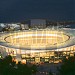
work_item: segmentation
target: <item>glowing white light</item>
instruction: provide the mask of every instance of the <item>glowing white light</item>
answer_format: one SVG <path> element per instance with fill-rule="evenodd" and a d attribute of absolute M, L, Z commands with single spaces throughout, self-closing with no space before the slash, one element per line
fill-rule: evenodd
<path fill-rule="evenodd" d="M 36 34 L 38 35 L 34 34 L 28 34 L 24 35 L 20 35 L 12 37 L 14 38 L 20 38 L 25 37 L 36 36 L 41 36 L 42 34 Z M 57 36 L 62 37 L 60 35 L 56 34 L 43 34 L 44 37 L 45 36 Z"/>

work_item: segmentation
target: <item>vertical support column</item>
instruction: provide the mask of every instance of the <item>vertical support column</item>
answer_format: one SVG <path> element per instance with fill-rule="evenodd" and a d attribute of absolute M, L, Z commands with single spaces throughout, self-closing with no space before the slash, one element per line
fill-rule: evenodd
<path fill-rule="evenodd" d="M 22 50 L 18 49 L 16 51 L 16 57 L 18 61 L 21 61 L 21 51 Z"/>
<path fill-rule="evenodd" d="M 2 47 L 2 56 L 4 57 L 8 55 L 6 51 L 8 48 Z"/>

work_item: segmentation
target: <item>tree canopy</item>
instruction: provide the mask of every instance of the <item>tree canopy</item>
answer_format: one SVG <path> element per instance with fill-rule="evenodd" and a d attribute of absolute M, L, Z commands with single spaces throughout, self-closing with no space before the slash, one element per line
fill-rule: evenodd
<path fill-rule="evenodd" d="M 75 75 L 75 55 L 74 57 L 70 57 L 67 59 L 63 59 L 63 62 L 61 66 L 60 67 L 59 71 L 59 75 Z"/>
<path fill-rule="evenodd" d="M 17 65 L 16 62 L 14 62 L 13 63 L 12 58 L 13 57 L 9 56 L 4 57 L 6 58 L 0 59 L 0 75 L 33 75 L 31 74 L 36 73 L 37 70 L 36 65 L 30 66 L 29 66 L 25 64 L 22 64 L 20 61 Z"/>

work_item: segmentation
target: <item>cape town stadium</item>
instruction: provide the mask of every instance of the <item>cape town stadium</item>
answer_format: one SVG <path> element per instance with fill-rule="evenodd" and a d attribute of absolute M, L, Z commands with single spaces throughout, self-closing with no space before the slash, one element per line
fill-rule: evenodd
<path fill-rule="evenodd" d="M 64 57 L 74 56 L 75 52 L 75 31 L 74 29 L 70 29 L 54 30 L 47 29 L 44 29 L 40 30 L 29 30 L 14 32 L 4 33 L 0 34 L 0 51 L 5 58 L 6 55 L 10 55 L 14 58 L 20 61 L 23 60 L 24 60 L 29 63 L 43 63 L 47 62 L 49 63 L 59 61 L 60 63 L 60 60 Z"/>

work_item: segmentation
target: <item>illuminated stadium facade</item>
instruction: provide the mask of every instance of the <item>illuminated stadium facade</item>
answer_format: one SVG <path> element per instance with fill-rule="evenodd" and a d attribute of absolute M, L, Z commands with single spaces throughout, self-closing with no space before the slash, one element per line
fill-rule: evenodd
<path fill-rule="evenodd" d="M 26 60 L 26 62 L 36 63 L 51 62 L 49 63 L 54 62 L 58 62 L 58 60 L 61 61 L 60 59 L 62 59 L 62 57 L 74 56 L 75 48 L 75 44 L 74 46 L 75 42 L 74 43 L 75 36 L 74 38 L 73 34 L 69 33 L 67 33 L 67 31 L 69 32 L 70 30 L 59 31 L 58 29 L 58 31 L 52 30 L 54 31 L 50 30 L 44 29 L 46 30 L 30 30 L 29 32 L 29 30 L 17 32 L 11 33 L 2 34 L 2 36 L 0 38 L 1 42 L 0 40 L 0 48 L 3 55 L 3 56 L 10 55 L 14 57 L 15 58 L 17 58 L 17 60 Z M 74 30 L 73 31 L 74 33 Z"/>
<path fill-rule="evenodd" d="M 5 33 L 7 32 L 5 32 L 0 35 L 0 52 L 1 52 L 3 57 L 8 56 L 6 55 L 11 55 L 15 61 L 25 61 L 27 63 L 57 63 L 62 61 L 62 58 L 68 58 L 70 56 L 74 56 L 75 54 L 75 30 L 73 29 L 67 29 L 69 28 L 63 29 L 64 28 L 60 29 L 56 29 L 58 30 L 48 28 L 48 30 L 46 27 L 45 29 L 30 30 L 18 31 Z"/>

